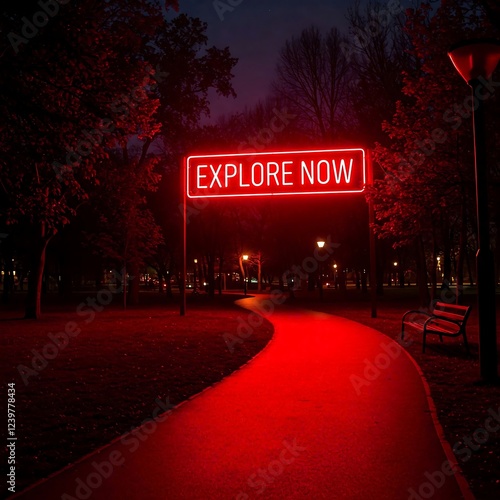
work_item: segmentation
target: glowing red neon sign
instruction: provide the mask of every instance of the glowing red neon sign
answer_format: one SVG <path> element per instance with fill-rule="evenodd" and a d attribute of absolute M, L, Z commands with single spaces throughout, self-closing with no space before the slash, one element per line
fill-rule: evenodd
<path fill-rule="evenodd" d="M 366 172 L 365 151 L 361 149 L 338 149 L 332 150 L 273 152 L 246 154 L 231 154 L 192 156 L 188 157 L 186 162 L 187 196 L 191 198 L 205 198 L 228 197 L 342 193 L 359 193 L 363 191 L 366 183 Z"/>

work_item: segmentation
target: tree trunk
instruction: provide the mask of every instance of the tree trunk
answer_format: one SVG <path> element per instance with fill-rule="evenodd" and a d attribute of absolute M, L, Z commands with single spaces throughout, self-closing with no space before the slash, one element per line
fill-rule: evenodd
<path fill-rule="evenodd" d="M 13 292 L 14 288 L 14 276 L 13 274 L 14 268 L 12 260 L 13 260 L 13 255 L 11 251 L 5 252 L 4 265 L 4 273 L 3 288 L 2 299 L 3 303 L 7 304 Z"/>
<path fill-rule="evenodd" d="M 123 308 L 126 309 L 127 307 L 127 273 L 126 262 L 124 262 L 122 273 L 122 278 L 123 298 Z"/>
<path fill-rule="evenodd" d="M 39 228 L 39 233 L 36 238 L 32 250 L 29 276 L 28 279 L 28 291 L 25 306 L 25 319 L 39 319 L 41 316 L 41 304 L 42 286 L 46 257 L 46 249 L 49 242 L 53 235 L 47 236 L 45 225 L 42 223 Z"/>
<path fill-rule="evenodd" d="M 427 267 L 423 242 L 419 236 L 416 241 L 416 254 L 415 258 L 416 262 L 416 278 L 418 289 L 420 306 L 425 307 L 429 307 L 431 299 L 427 283 Z"/>
<path fill-rule="evenodd" d="M 131 279 L 129 285 L 129 305 L 138 305 L 139 301 L 140 270 L 138 265 L 134 264 L 130 265 Z"/>
<path fill-rule="evenodd" d="M 383 240 L 376 238 L 375 241 L 375 251 L 377 255 L 375 273 L 376 271 L 376 296 L 383 296 L 384 292 L 385 259 L 382 257 L 388 255 L 387 242 Z"/>
<path fill-rule="evenodd" d="M 457 288 L 456 296 L 456 300 L 457 304 L 461 304 L 463 298 L 464 276 L 464 271 L 465 257 L 467 245 L 467 218 L 466 199 L 463 194 L 462 209 L 462 217 L 460 233 L 460 237 L 458 255 L 456 266 Z"/>
<path fill-rule="evenodd" d="M 443 275 L 442 280 L 442 284 L 441 288 L 449 288 L 451 284 L 452 266 L 451 258 L 452 240 L 452 236 L 449 229 L 445 227 L 443 230 L 444 245 L 443 252 L 443 266 L 442 271 Z"/>
<path fill-rule="evenodd" d="M 208 293 L 210 297 L 214 297 L 215 295 L 215 281 L 214 283 L 215 277 L 215 272 L 214 259 L 213 255 L 209 254 L 207 256 L 207 275 L 208 289 Z"/>
<path fill-rule="evenodd" d="M 172 281 L 171 281 L 175 273 L 174 272 L 174 268 L 173 261 L 171 258 L 168 270 L 165 277 L 166 285 L 166 294 L 168 299 L 170 299 L 173 297 L 172 286 Z"/>
<path fill-rule="evenodd" d="M 262 256 L 260 252 L 259 253 L 257 257 L 257 270 L 258 274 L 257 278 L 258 282 L 258 291 L 261 292 L 262 290 Z"/>
<path fill-rule="evenodd" d="M 218 291 L 219 295 L 222 295 L 224 279 L 224 271 L 223 273 L 224 261 L 223 255 L 221 252 L 219 260 L 219 274 L 218 287 Z"/>

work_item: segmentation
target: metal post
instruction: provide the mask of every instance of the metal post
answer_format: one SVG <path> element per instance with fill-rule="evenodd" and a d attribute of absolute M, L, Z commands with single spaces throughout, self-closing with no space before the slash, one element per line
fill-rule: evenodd
<path fill-rule="evenodd" d="M 182 254 L 182 261 L 180 287 L 180 315 L 183 316 L 186 314 L 186 287 L 187 265 L 187 206 L 186 191 L 187 187 L 186 176 L 186 163 L 184 158 L 181 163 L 181 189 L 183 210 L 182 208 L 183 215 Z"/>
<path fill-rule="evenodd" d="M 319 291 L 319 296 L 321 300 L 323 297 L 323 281 L 322 276 L 323 264 L 321 261 L 319 264 L 319 279 L 318 283 Z"/>
<path fill-rule="evenodd" d="M 371 315 L 372 319 L 377 317 L 377 282 L 376 284 L 377 276 L 376 267 L 377 263 L 376 258 L 376 239 L 373 227 L 375 220 L 375 216 L 373 203 L 370 199 L 368 203 L 369 217 L 369 236 L 370 284 Z M 368 186 L 373 186 L 374 181 L 373 174 L 373 170 L 370 152 L 367 150 L 367 176 Z"/>
<path fill-rule="evenodd" d="M 482 379 L 487 382 L 497 381 L 498 377 L 498 363 L 496 329 L 495 279 L 493 254 L 490 247 L 490 231 L 488 203 L 488 187 L 487 180 L 488 176 L 485 133 L 484 106 L 484 99 L 475 99 L 476 91 L 481 84 L 478 80 L 474 80 L 470 82 L 473 92 L 473 102 L 477 103 L 477 108 L 473 113 L 475 160 L 477 220 L 478 230 L 478 248 L 476 256 L 477 272 L 477 293 L 479 324 L 479 346 L 480 374 Z"/>

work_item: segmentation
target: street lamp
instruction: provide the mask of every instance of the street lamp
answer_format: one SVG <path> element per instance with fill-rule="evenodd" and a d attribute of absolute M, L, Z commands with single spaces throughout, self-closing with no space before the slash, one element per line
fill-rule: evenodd
<path fill-rule="evenodd" d="M 243 263 L 244 264 L 243 267 L 244 274 L 243 278 L 244 284 L 244 294 L 246 297 L 247 293 L 247 281 L 246 281 L 248 273 L 248 266 L 247 264 L 249 256 L 247 254 L 243 254 L 245 255 L 242 255 Z"/>
<path fill-rule="evenodd" d="M 193 262 L 194 262 L 194 270 L 193 277 L 194 281 L 193 288 L 193 294 L 196 294 L 197 292 L 197 275 L 196 277 L 197 266 L 198 260 L 195 258 Z"/>
<path fill-rule="evenodd" d="M 319 267 L 319 279 L 318 283 L 320 298 L 324 297 L 323 296 L 323 288 L 322 271 L 322 267 L 320 262 Z M 318 239 L 316 243 L 317 243 L 318 248 L 320 249 L 324 248 L 326 242 L 322 239 Z"/>
<path fill-rule="evenodd" d="M 333 263 L 334 275 L 334 287 L 336 290 L 338 286 L 337 279 L 337 267 L 338 267 L 336 263 L 334 265 Z"/>
<path fill-rule="evenodd" d="M 486 382 L 498 381 L 498 365 L 496 329 L 494 262 L 490 246 L 487 177 L 488 177 L 484 115 L 484 100 L 489 97 L 485 90 L 492 75 L 500 60 L 500 42 L 492 39 L 475 39 L 458 43 L 452 46 L 448 54 L 458 72 L 472 89 L 474 141 L 476 188 L 477 229 L 478 250 L 476 255 L 477 275 L 477 291 L 479 326 L 479 353 L 481 378 Z"/>

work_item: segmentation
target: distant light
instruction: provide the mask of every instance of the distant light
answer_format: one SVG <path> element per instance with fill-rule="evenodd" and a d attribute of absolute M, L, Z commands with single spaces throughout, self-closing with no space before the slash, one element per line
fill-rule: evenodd
<path fill-rule="evenodd" d="M 394 265 L 395 267 L 398 266 L 398 262 L 394 262 Z"/>
<path fill-rule="evenodd" d="M 249 257 L 247 254 L 243 254 L 245 255 L 242 255 L 242 259 L 245 261 L 247 261 Z"/>
<path fill-rule="evenodd" d="M 194 264 L 197 264 L 198 262 L 199 261 L 195 258 L 194 260 Z"/>
<path fill-rule="evenodd" d="M 320 249 L 324 247 L 325 245 L 325 241 L 323 240 L 318 240 L 317 243 L 317 245 Z"/>

